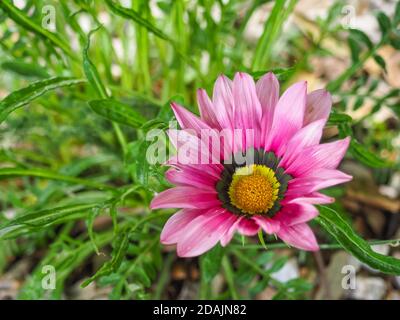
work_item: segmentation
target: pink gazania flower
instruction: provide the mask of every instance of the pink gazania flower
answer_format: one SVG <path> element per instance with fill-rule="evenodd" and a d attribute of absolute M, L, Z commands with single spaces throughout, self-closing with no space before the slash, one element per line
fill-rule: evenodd
<path fill-rule="evenodd" d="M 226 247 L 236 232 L 245 236 L 255 236 L 261 229 L 268 234 L 274 234 L 287 244 L 300 249 L 314 251 L 319 249 L 314 233 L 306 223 L 318 215 L 318 211 L 314 205 L 332 203 L 334 199 L 320 193 L 321 189 L 349 181 L 352 177 L 336 169 L 349 146 L 349 138 L 328 143 L 320 144 L 323 129 L 331 110 L 331 96 L 326 90 L 317 90 L 307 94 L 307 82 L 299 82 L 289 87 L 279 98 L 279 82 L 273 73 L 266 74 L 255 83 L 250 75 L 240 72 L 235 75 L 233 81 L 222 75 L 216 80 L 211 101 L 204 89 L 198 91 L 200 118 L 173 102 L 172 107 L 181 129 L 191 129 L 189 146 L 196 155 L 204 152 L 204 148 L 213 149 L 212 144 L 201 141 L 200 134 L 203 129 L 226 130 L 232 134 L 224 143 L 224 151 L 219 162 L 192 164 L 180 164 L 175 155 L 166 163 L 172 167 L 165 173 L 168 181 L 176 186 L 156 195 L 151 204 L 151 209 L 180 208 L 167 222 L 161 234 L 161 242 L 166 245 L 177 244 L 177 254 L 182 257 L 192 257 L 202 254 L 219 242 Z M 242 133 L 239 139 L 234 139 L 234 129 L 251 129 L 255 133 L 251 139 Z M 251 154 L 253 163 L 238 164 L 234 156 L 239 153 L 244 156 Z M 232 161 L 226 161 L 229 154 Z M 175 147 L 179 150 L 179 142 Z"/>

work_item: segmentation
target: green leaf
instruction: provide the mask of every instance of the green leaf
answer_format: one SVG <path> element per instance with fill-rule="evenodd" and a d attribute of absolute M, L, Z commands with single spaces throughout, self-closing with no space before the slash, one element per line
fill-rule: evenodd
<path fill-rule="evenodd" d="M 78 205 L 64 206 L 35 212 L 24 215 L 13 220 L 0 228 L 0 239 L 8 239 L 17 237 L 20 235 L 30 231 L 34 231 L 70 220 L 81 218 L 83 213 L 97 205 L 95 204 L 76 204 Z"/>
<path fill-rule="evenodd" d="M 146 132 L 147 132 L 153 129 L 160 128 L 167 128 L 168 126 L 165 122 L 165 121 L 158 119 L 152 119 L 144 123 L 141 127 L 141 129 Z"/>
<path fill-rule="evenodd" d="M 278 258 L 273 262 L 272 266 L 268 269 L 269 274 L 270 273 L 274 273 L 278 271 L 283 268 L 287 261 L 288 261 L 288 257 L 287 256 L 283 256 Z"/>
<path fill-rule="evenodd" d="M 400 31 L 399 33 L 398 31 L 399 35 L 390 37 L 389 40 L 390 43 L 393 47 L 394 48 L 398 50 L 400 50 Z"/>
<path fill-rule="evenodd" d="M 249 289 L 249 293 L 252 297 L 263 291 L 268 285 L 269 283 L 269 279 L 265 277 L 266 278 L 261 279 L 261 280 L 256 282 L 256 283 L 253 287 Z"/>
<path fill-rule="evenodd" d="M 360 42 L 365 44 L 369 49 L 371 49 L 373 48 L 373 44 L 369 37 L 362 31 L 357 29 L 349 29 L 349 34 L 351 38 L 356 39 Z"/>
<path fill-rule="evenodd" d="M 267 20 L 262 34 L 259 40 L 255 51 L 253 60 L 252 69 L 258 69 L 265 68 L 270 61 L 272 49 L 274 44 L 279 37 L 279 34 L 282 29 L 283 24 L 286 20 L 288 16 L 292 11 L 297 1 L 298 0 L 277 0 L 272 10 L 270 15 Z"/>
<path fill-rule="evenodd" d="M 10 71 L 22 76 L 30 77 L 43 78 L 47 78 L 50 76 L 49 75 L 46 70 L 42 67 L 38 66 L 37 64 L 27 63 L 22 61 L 16 60 L 12 61 L 7 61 L 2 63 L 1 66 L 3 70 Z"/>
<path fill-rule="evenodd" d="M 148 287 L 150 287 L 152 283 L 150 278 L 144 269 L 143 269 L 139 267 L 134 270 L 133 271 L 134 276 L 138 278 L 139 282 L 143 284 L 143 286 Z"/>
<path fill-rule="evenodd" d="M 110 0 L 105 0 L 105 1 L 107 5 L 114 14 L 121 16 L 125 18 L 130 19 L 134 21 L 148 30 L 160 38 L 171 42 L 174 43 L 172 39 L 161 30 L 152 24 L 147 20 L 143 18 L 142 18 L 140 14 L 134 10 L 127 8 L 121 6 L 117 4 Z"/>
<path fill-rule="evenodd" d="M 100 76 L 96 67 L 92 62 L 89 57 L 88 52 L 90 45 L 90 41 L 91 35 L 95 32 L 100 29 L 101 25 L 95 29 L 90 31 L 88 35 L 87 43 L 83 51 L 83 66 L 84 72 L 88 80 L 91 85 L 95 90 L 97 94 L 100 98 L 105 99 L 109 97 L 108 92 L 107 94 L 106 88 L 101 80 Z M 117 123 L 113 122 L 112 124 L 114 129 L 114 131 L 121 146 L 124 154 L 126 153 L 126 140 L 124 135 Z M 100 112 L 104 112 L 104 110 L 100 110 Z"/>
<path fill-rule="evenodd" d="M 60 34 L 55 34 L 43 28 L 34 22 L 31 17 L 26 16 L 24 12 L 20 10 L 16 7 L 8 0 L 2 0 L 0 3 L 0 8 L 4 10 L 12 20 L 26 29 L 47 40 L 54 45 L 62 50 L 73 59 L 78 60 L 70 48 L 67 42 L 60 38 Z"/>
<path fill-rule="evenodd" d="M 358 61 L 361 50 L 356 40 L 355 40 L 351 37 L 349 37 L 348 40 L 348 44 L 350 49 L 352 62 L 354 63 Z"/>
<path fill-rule="evenodd" d="M 134 181 L 144 186 L 147 186 L 150 172 L 150 165 L 145 156 L 139 157 L 136 155 L 145 155 L 151 143 L 152 142 L 141 139 L 128 144 L 127 149 L 126 162 L 129 163 L 128 169 L 131 174 Z"/>
<path fill-rule="evenodd" d="M 108 95 L 105 87 L 101 80 L 97 69 L 90 59 L 88 53 L 88 52 L 90 45 L 90 39 L 92 34 L 97 31 L 100 27 L 97 28 L 89 32 L 87 42 L 82 54 L 83 54 L 83 66 L 84 72 L 88 80 L 91 85 L 96 91 L 99 97 L 104 99 L 108 97 Z"/>
<path fill-rule="evenodd" d="M 88 232 L 88 234 L 94 249 L 97 255 L 99 254 L 99 251 L 97 245 L 96 247 L 95 239 L 94 226 L 94 222 L 96 218 L 101 212 L 101 207 L 95 207 L 93 208 L 92 208 L 91 212 L 88 217 L 86 221 Z"/>
<path fill-rule="evenodd" d="M 364 101 L 364 97 L 361 96 L 357 98 L 354 104 L 353 109 L 353 110 L 357 110 L 363 105 Z"/>
<path fill-rule="evenodd" d="M 338 113 L 334 112 L 336 113 L 331 113 L 328 120 L 328 125 L 336 125 L 338 124 L 352 122 L 352 117 L 346 114 Z"/>
<path fill-rule="evenodd" d="M 386 68 L 386 63 L 384 59 L 380 55 L 376 54 L 373 57 L 375 61 L 385 72 L 387 71 Z"/>
<path fill-rule="evenodd" d="M 134 128 L 140 128 L 146 121 L 142 115 L 137 112 L 131 107 L 112 99 L 104 99 L 100 100 L 93 100 L 89 102 L 90 107 L 98 114 L 112 121 L 130 126 Z"/>
<path fill-rule="evenodd" d="M 284 82 L 289 78 L 290 78 L 295 71 L 295 67 L 292 67 L 288 68 L 275 68 L 270 70 L 262 71 L 258 71 L 250 72 L 250 75 L 257 80 L 264 75 L 269 72 L 272 72 L 277 77 L 279 81 Z M 234 75 L 235 74 L 231 74 L 232 79 Z"/>
<path fill-rule="evenodd" d="M 217 275 L 221 268 L 221 266 L 223 255 L 223 249 L 220 245 L 216 245 L 213 249 L 209 251 L 200 257 L 201 273 L 202 277 L 204 277 L 204 281 L 209 282 Z"/>
<path fill-rule="evenodd" d="M 113 188 L 109 186 L 90 180 L 83 179 L 70 176 L 63 175 L 53 172 L 49 170 L 39 169 L 32 169 L 10 168 L 0 168 L 0 179 L 3 178 L 21 176 L 26 176 L 42 178 L 52 180 L 56 180 L 91 187 L 102 190 L 106 190 L 108 189 L 113 190 Z"/>
<path fill-rule="evenodd" d="M 364 164 L 371 167 L 376 168 L 380 168 L 389 167 L 393 165 L 389 162 L 384 160 L 379 157 L 374 153 L 368 150 L 364 146 L 354 139 L 352 139 L 350 145 L 350 151 L 353 156 L 358 160 Z"/>
<path fill-rule="evenodd" d="M 81 287 L 85 287 L 98 278 L 102 276 L 110 274 L 117 271 L 121 264 L 125 256 L 129 243 L 129 232 L 125 231 L 117 235 L 114 244 L 114 248 L 112 254 L 112 259 L 103 264 L 103 266 L 91 277 L 82 283 Z"/>
<path fill-rule="evenodd" d="M 368 243 L 361 238 L 341 216 L 341 215 L 331 208 L 324 206 L 319 206 L 320 215 L 316 219 L 319 224 L 330 234 L 334 237 L 339 244 L 347 251 L 363 263 L 364 263 L 373 268 L 387 274 L 400 275 L 400 260 L 392 257 L 383 255 L 373 251 Z"/>
<path fill-rule="evenodd" d="M 390 32 L 391 27 L 391 23 L 389 18 L 385 13 L 381 12 L 380 11 L 377 15 L 377 18 L 379 26 L 383 36 Z"/>
<path fill-rule="evenodd" d="M 397 26 L 400 22 L 400 2 L 397 2 L 394 15 L 393 20 L 393 24 L 396 28 Z"/>
<path fill-rule="evenodd" d="M 255 262 L 259 265 L 262 266 L 266 265 L 269 262 L 273 259 L 274 255 L 275 255 L 273 251 L 265 251 L 258 255 L 258 256 Z"/>
<path fill-rule="evenodd" d="M 268 250 L 267 246 L 265 242 L 262 230 L 259 230 L 258 235 L 259 240 L 261 244 L 265 250 Z"/>
<path fill-rule="evenodd" d="M 3 99 L 0 103 L 0 123 L 5 120 L 8 115 L 15 110 L 27 104 L 49 91 L 59 88 L 67 86 L 76 85 L 86 81 L 83 79 L 79 79 L 67 77 L 55 77 L 50 79 L 42 80 L 33 83 L 27 87 L 13 92 Z"/>
<path fill-rule="evenodd" d="M 372 79 L 371 83 L 368 89 L 368 93 L 373 93 L 377 88 L 380 82 L 378 79 Z"/>

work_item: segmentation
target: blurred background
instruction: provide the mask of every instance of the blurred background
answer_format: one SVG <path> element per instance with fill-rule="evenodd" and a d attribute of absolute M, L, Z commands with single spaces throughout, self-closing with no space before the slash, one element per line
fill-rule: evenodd
<path fill-rule="evenodd" d="M 319 242 L 327 245 L 318 253 L 306 253 L 277 244 L 275 239 L 266 237 L 267 250 L 255 239 L 246 239 L 244 246 L 239 236 L 226 250 L 218 247 L 200 258 L 177 259 L 175 249 L 158 244 L 160 231 L 170 212 L 151 213 L 148 205 L 153 195 L 169 186 L 163 176 L 164 168 L 146 163 L 144 155 L 149 143 L 143 138 L 150 128 L 164 128 L 173 117 L 169 107 L 169 101 L 176 100 L 197 114 L 196 89 L 202 87 L 210 93 L 216 78 L 221 72 L 231 77 L 238 70 L 249 72 L 256 78 L 270 70 L 276 73 L 283 89 L 297 80 L 308 80 L 309 91 L 325 87 L 333 94 L 334 108 L 324 133 L 324 141 L 352 135 L 352 143 L 341 169 L 354 176 L 353 182 L 326 191 L 337 198 L 334 208 L 346 218 L 363 238 L 372 242 L 375 251 L 400 258 L 399 242 L 389 244 L 378 240 L 400 239 L 400 124 L 399 120 L 400 108 L 400 7 L 396 0 L 320 1 L 306 0 L 252 1 L 218 0 L 52 1 L 6 0 L 0 4 L 0 160 L 0 299 L 194 299 L 198 298 L 299 299 L 400 299 L 400 277 L 384 275 L 365 266 L 343 250 L 315 223 L 315 228 Z M 348 264 L 356 271 L 356 289 L 343 286 L 343 277 L 349 274 Z M 99 108 L 88 101 L 110 98 L 110 110 Z M 56 274 L 52 284 L 52 269 Z"/>

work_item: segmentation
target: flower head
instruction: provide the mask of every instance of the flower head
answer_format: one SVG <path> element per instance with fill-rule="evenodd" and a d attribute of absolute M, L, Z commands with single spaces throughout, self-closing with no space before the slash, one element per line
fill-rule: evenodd
<path fill-rule="evenodd" d="M 157 195 L 151 203 L 152 209 L 165 208 L 181 208 L 167 222 L 161 234 L 161 242 L 165 244 L 177 244 L 178 255 L 184 257 L 200 255 L 219 242 L 224 246 L 228 244 L 236 232 L 246 236 L 253 236 L 261 229 L 268 234 L 275 234 L 289 245 L 305 250 L 318 250 L 318 245 L 314 235 L 307 222 L 318 215 L 318 211 L 313 205 L 331 203 L 334 199 L 322 194 L 319 190 L 351 180 L 350 176 L 336 169 L 348 148 L 349 138 L 328 143 L 320 144 L 323 128 L 331 110 L 331 96 L 326 90 L 318 90 L 307 94 L 306 82 L 295 83 L 279 97 L 279 83 L 274 74 L 268 73 L 256 82 L 247 73 L 237 73 L 232 81 L 224 76 L 220 76 L 215 83 L 212 100 L 203 89 L 198 91 L 200 118 L 173 102 L 172 108 L 182 130 L 173 130 L 169 133 L 178 153 L 167 162 L 170 167 L 166 174 L 167 179 L 176 186 Z"/>

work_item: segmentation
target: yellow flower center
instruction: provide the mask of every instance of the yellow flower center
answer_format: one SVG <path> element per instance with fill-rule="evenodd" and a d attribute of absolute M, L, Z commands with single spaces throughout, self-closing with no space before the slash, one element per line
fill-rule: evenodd
<path fill-rule="evenodd" d="M 229 188 L 229 195 L 232 204 L 247 214 L 258 214 L 265 213 L 272 208 L 278 196 L 280 184 L 277 179 L 273 170 L 263 165 L 251 165 L 249 166 L 237 168 L 232 178 L 231 184 Z"/>

